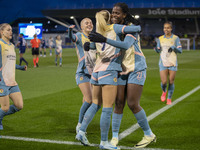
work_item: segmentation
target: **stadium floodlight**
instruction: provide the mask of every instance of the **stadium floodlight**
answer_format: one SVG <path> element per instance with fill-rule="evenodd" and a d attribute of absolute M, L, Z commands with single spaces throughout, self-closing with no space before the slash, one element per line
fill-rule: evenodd
<path fill-rule="evenodd" d="M 74 19 L 74 16 L 70 16 L 70 19 Z"/>
<path fill-rule="evenodd" d="M 32 21 L 29 22 L 32 23 Z"/>
<path fill-rule="evenodd" d="M 50 24 L 50 21 L 46 22 L 49 24 Z"/>
<path fill-rule="evenodd" d="M 139 19 L 141 17 L 138 15 L 133 16 L 136 18 L 134 19 Z"/>

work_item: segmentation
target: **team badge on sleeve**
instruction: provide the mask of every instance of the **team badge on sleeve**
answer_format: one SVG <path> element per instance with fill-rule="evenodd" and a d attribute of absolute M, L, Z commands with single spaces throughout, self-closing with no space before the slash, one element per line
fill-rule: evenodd
<path fill-rule="evenodd" d="M 117 78 L 112 79 L 115 81 L 113 82 L 117 82 Z"/>
<path fill-rule="evenodd" d="M 80 77 L 80 81 L 84 80 L 83 79 L 83 77 Z"/>

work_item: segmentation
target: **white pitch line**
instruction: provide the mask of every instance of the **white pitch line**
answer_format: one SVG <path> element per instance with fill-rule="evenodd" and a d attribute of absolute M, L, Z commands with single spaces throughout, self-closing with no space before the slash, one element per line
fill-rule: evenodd
<path fill-rule="evenodd" d="M 2 139 L 4 139 L 16 140 L 23 141 L 36 142 L 45 143 L 58 144 L 73 145 L 83 145 L 79 142 L 65 141 L 50 140 L 48 139 L 44 139 L 28 138 L 23 137 L 7 136 L 1 136 Z M 144 148 L 139 150 L 168 150 L 170 149 L 166 149 L 154 148 Z M 135 148 L 132 147 L 122 146 L 118 146 L 122 149 L 125 149 L 130 150 Z M 97 147 L 100 145 L 98 144 L 91 144 L 92 147 Z M 171 148 L 170 150 L 173 150 Z"/>
<path fill-rule="evenodd" d="M 195 92 L 200 89 L 200 85 L 198 86 L 189 92 L 175 100 L 176 101 L 173 101 L 171 105 L 167 105 L 164 107 L 155 112 L 149 116 L 147 118 L 148 121 L 150 121 L 164 112 L 175 105 L 179 102 L 186 98 Z M 139 128 L 140 128 L 137 122 L 136 124 L 135 124 L 121 133 L 120 132 L 119 139 L 120 140 L 131 134 L 133 132 Z"/>

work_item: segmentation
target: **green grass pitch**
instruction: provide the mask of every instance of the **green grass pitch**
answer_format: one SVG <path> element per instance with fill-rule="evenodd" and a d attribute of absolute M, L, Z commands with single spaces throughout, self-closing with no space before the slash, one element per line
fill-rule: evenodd
<path fill-rule="evenodd" d="M 53 140 L 78 142 L 75 139 L 75 129 L 78 119 L 79 110 L 82 103 L 82 95 L 75 81 L 75 74 L 78 60 L 76 54 L 75 49 L 63 49 L 63 67 L 55 66 L 55 55 L 49 57 L 49 51 L 47 48 L 47 57 L 40 57 L 39 64 L 39 68 L 33 68 L 32 56 L 30 50 L 25 53 L 24 58 L 28 60 L 29 64 L 27 72 L 16 70 L 16 78 L 23 96 L 24 102 L 24 106 L 23 110 L 13 115 L 7 116 L 3 119 L 4 130 L 0 131 L 0 135 Z M 148 146 L 150 148 L 173 149 L 192 149 L 190 150 L 200 149 L 200 124 L 199 113 L 200 103 L 199 98 L 200 94 L 200 90 L 199 90 L 165 112 L 149 122 L 151 129 L 157 136 L 157 142 Z M 195 50 L 188 51 L 184 50 L 182 54 L 178 54 L 178 69 L 175 80 L 175 91 L 173 97 L 173 101 L 196 87 L 200 85 L 200 50 Z M 159 70 L 158 66 L 159 54 L 158 54 L 152 50 L 143 50 L 146 57 L 148 67 L 147 72 L 147 77 L 141 99 L 141 105 L 148 116 L 166 105 L 160 101 L 161 92 Z M 46 143 L 19 141 L 14 140 L 0 139 L 0 149 L 13 150 L 61 150 L 65 149 L 80 150 L 89 149 L 87 150 L 99 149 L 95 147 L 87 147 L 76 145 L 70 145 Z M 100 140 L 100 126 L 99 126 L 101 110 L 95 115 L 95 117 L 89 126 L 87 132 L 88 138 L 91 143 L 99 144 Z M 127 146 L 131 147 L 143 138 L 143 133 L 141 129 L 139 129 L 120 141 L 119 145 Z M 126 105 L 120 131 L 121 133 L 132 125 L 136 123 L 136 119 L 127 106 Z M 17 51 L 17 63 L 19 63 L 18 48 Z M 108 138 L 111 139 L 111 131 Z"/>

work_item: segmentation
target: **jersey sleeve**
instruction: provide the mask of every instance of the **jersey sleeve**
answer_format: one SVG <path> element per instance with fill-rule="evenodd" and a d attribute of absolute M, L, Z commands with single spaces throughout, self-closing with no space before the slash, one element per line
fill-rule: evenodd
<path fill-rule="evenodd" d="M 68 28 L 68 37 L 74 42 L 79 43 L 80 41 L 79 34 L 77 33 L 78 34 L 73 34 L 73 28 Z"/>
<path fill-rule="evenodd" d="M 114 24 L 113 29 L 114 27 L 114 31 L 118 34 L 125 34 L 139 32 L 141 31 L 141 27 L 139 24 L 138 26 L 132 25 L 128 26 L 124 25 Z"/>
<path fill-rule="evenodd" d="M 175 44 L 174 51 L 177 53 L 182 53 L 182 48 L 179 37 L 177 37 L 176 41 L 175 39 Z"/>
<path fill-rule="evenodd" d="M 96 46 L 94 42 L 93 42 L 91 43 L 90 44 L 90 49 L 92 50 L 96 50 Z"/>
<path fill-rule="evenodd" d="M 156 40 L 157 44 L 156 47 L 153 49 L 158 53 L 162 52 L 161 51 L 161 46 L 159 38 Z"/>
<path fill-rule="evenodd" d="M 107 43 L 115 47 L 125 49 L 126 50 L 130 48 L 131 46 L 132 45 L 133 45 L 136 40 L 136 36 L 135 38 L 133 35 L 129 34 L 127 34 L 124 40 L 125 41 L 117 41 L 109 39 L 107 39 L 106 43 Z"/>

